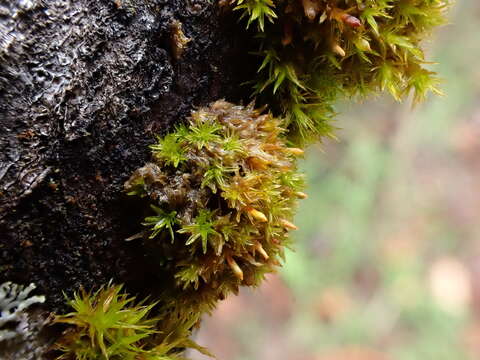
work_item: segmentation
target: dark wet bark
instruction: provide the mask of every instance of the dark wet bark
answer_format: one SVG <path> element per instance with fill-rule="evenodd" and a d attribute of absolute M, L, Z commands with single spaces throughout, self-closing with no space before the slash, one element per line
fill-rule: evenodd
<path fill-rule="evenodd" d="M 68 294 L 82 286 L 88 289 L 107 283 L 111 279 L 139 291 L 148 283 L 150 274 L 143 260 L 144 255 L 134 242 L 127 243 L 123 240 L 138 231 L 144 211 L 123 193 L 123 183 L 135 169 L 143 165 L 149 156 L 148 145 L 154 141 L 154 134 L 164 132 L 187 115 L 193 107 L 204 105 L 221 97 L 236 102 L 248 100 L 249 89 L 239 85 L 255 73 L 242 34 L 231 15 L 218 8 L 217 1 L 200 0 L 0 0 L 0 283 L 7 280 L 22 283 L 34 282 L 47 298 L 46 306 L 52 311 L 66 311 L 62 291 Z M 180 21 L 184 32 L 191 40 L 180 58 L 176 59 L 171 39 L 174 20 Z"/>

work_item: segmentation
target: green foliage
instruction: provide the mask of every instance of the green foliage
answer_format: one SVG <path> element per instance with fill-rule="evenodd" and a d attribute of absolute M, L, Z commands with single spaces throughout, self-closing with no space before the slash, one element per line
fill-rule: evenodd
<path fill-rule="evenodd" d="M 157 303 L 144 304 L 144 302 L 136 303 L 136 299 L 122 292 L 122 285 L 109 285 L 92 293 L 82 290 L 74 295 L 73 299 L 68 300 L 68 304 L 75 310 L 70 314 L 55 316 L 55 322 L 71 325 L 53 347 L 63 353 L 56 359 L 89 360 L 127 359 L 134 360 L 177 360 L 184 359 L 178 354 L 186 347 L 194 348 L 208 355 L 206 350 L 189 339 L 192 322 L 179 322 L 174 324 L 162 321 L 162 316 L 154 317 L 150 315 Z"/>
<path fill-rule="evenodd" d="M 171 238 L 172 242 L 174 241 L 173 227 L 176 222 L 176 212 L 174 211 L 168 213 L 156 206 L 152 204 L 151 207 L 156 213 L 158 215 L 154 216 L 146 217 L 143 225 L 151 227 L 152 232 L 148 238 L 153 238 L 157 236 L 160 232 L 166 229 L 168 230 Z"/>
<path fill-rule="evenodd" d="M 188 131 L 183 137 L 191 144 L 196 146 L 199 150 L 213 142 L 218 141 L 219 137 L 220 136 L 216 133 L 222 128 L 216 124 L 208 122 L 198 122 L 191 126 Z"/>
<path fill-rule="evenodd" d="M 212 165 L 205 173 L 201 185 L 202 187 L 206 186 L 210 187 L 213 193 L 217 193 L 217 185 L 225 185 L 225 181 L 228 173 L 236 170 L 235 168 L 231 168 L 225 167 L 221 165 Z M 238 151 L 234 149 L 236 145 L 229 142 L 227 143 L 224 142 L 223 146 L 226 151 Z M 232 149 L 234 150 L 227 150 Z"/>
<path fill-rule="evenodd" d="M 151 146 L 151 150 L 155 151 L 155 155 L 160 159 L 166 162 L 166 163 L 175 167 L 178 167 L 179 163 L 185 159 L 182 147 L 178 141 L 177 137 L 172 134 L 168 134 L 163 138 L 159 138 L 157 144 Z"/>
<path fill-rule="evenodd" d="M 428 92 L 440 93 L 434 73 L 423 68 L 426 63 L 420 43 L 434 27 L 444 23 L 444 12 L 450 0 L 273 0 L 267 4 L 263 1 L 251 0 L 232 0 L 236 10 L 243 10 L 242 17 L 247 17 L 247 28 L 253 21 L 258 23 L 259 49 L 256 54 L 261 58 L 258 77 L 254 82 L 254 94 L 288 119 L 288 126 L 291 139 L 300 144 L 318 139 L 318 136 L 332 136 L 332 128 L 330 124 L 334 114 L 332 106 L 340 96 L 362 97 L 385 89 L 398 101 L 413 91 L 415 103 L 424 99 Z M 260 15 L 266 5 L 270 11 L 268 18 L 271 23 L 267 25 Z"/>
<path fill-rule="evenodd" d="M 303 198 L 303 178 L 296 170 L 296 157 L 304 153 L 301 149 L 287 147 L 283 135 L 282 121 L 269 114 L 262 114 L 251 105 L 247 107 L 233 105 L 224 101 L 217 101 L 209 106 L 193 112 L 186 125 L 178 126 L 169 136 L 182 151 L 184 160 L 176 164 L 163 155 L 164 146 L 152 146 L 154 162 L 137 169 L 125 185 L 126 191 L 141 196 L 147 194 L 151 204 L 157 215 L 147 218 L 144 223 L 152 230 L 144 233 L 144 241 L 149 247 L 150 256 L 158 259 L 160 273 L 169 274 L 176 290 L 171 297 L 176 299 L 172 312 L 178 312 L 178 317 L 188 319 L 189 315 L 208 311 L 222 298 L 242 285 L 257 285 L 266 273 L 273 270 L 283 256 L 283 248 L 288 242 L 288 231 L 296 228 L 291 222 L 297 198 Z M 161 233 L 168 230 L 175 241 L 166 244 Z M 169 297 L 165 295 L 161 301 L 169 303 Z M 159 143 L 163 144 L 165 140 L 159 138 Z"/>
<path fill-rule="evenodd" d="M 252 22 L 256 21 L 258 25 L 259 31 L 264 31 L 264 27 L 266 20 L 273 22 L 276 17 L 275 11 L 273 9 L 274 5 L 273 0 L 237 0 L 235 10 L 242 10 L 241 18 L 246 17 L 247 19 L 247 29 Z"/>
<path fill-rule="evenodd" d="M 185 244 L 187 245 L 193 244 L 199 237 L 201 240 L 203 253 L 205 254 L 207 250 L 207 243 L 210 238 L 221 235 L 214 229 L 215 221 L 213 220 L 214 212 L 206 209 L 200 209 L 198 216 L 195 217 L 193 223 L 189 225 L 186 225 L 179 230 L 178 229 L 178 233 L 183 234 L 185 233 L 190 235 Z"/>
<path fill-rule="evenodd" d="M 58 344 L 58 349 L 65 353 L 58 359 L 97 359 L 134 358 L 134 356 L 143 352 L 140 341 L 155 334 L 154 326 L 157 320 L 147 318 L 154 304 L 147 306 L 133 304 L 135 298 L 130 298 L 125 294 L 120 294 L 121 286 L 114 286 L 106 289 L 102 288 L 93 294 L 83 291 L 75 294 L 73 299 L 67 302 L 75 311 L 62 316 L 57 316 L 55 321 L 75 326 L 74 330 L 68 332 Z"/>

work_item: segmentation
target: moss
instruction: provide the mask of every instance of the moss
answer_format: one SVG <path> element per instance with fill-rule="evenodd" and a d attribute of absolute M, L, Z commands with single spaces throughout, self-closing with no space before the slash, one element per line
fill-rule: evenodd
<path fill-rule="evenodd" d="M 260 57 L 258 78 L 253 81 L 255 95 L 274 110 L 286 117 L 291 139 L 299 143 L 315 140 L 320 136 L 333 136 L 331 122 L 335 113 L 332 105 L 340 96 L 353 97 L 362 97 L 385 90 L 398 100 L 413 92 L 415 102 L 421 101 L 429 91 L 439 94 L 438 81 L 433 72 L 425 67 L 426 61 L 420 44 L 433 28 L 445 22 L 444 13 L 449 4 L 449 0 L 252 0 L 230 0 L 240 17 L 248 19 L 246 26 L 256 23 L 258 43 L 256 54 Z"/>
<path fill-rule="evenodd" d="M 240 285 L 254 286 L 259 284 L 265 273 L 272 272 L 280 263 L 285 248 L 289 243 L 289 231 L 296 228 L 291 222 L 297 200 L 306 196 L 303 192 L 303 176 L 296 171 L 296 157 L 304 152 L 300 149 L 286 146 L 282 121 L 249 106 L 237 106 L 224 101 L 217 101 L 209 106 L 193 112 L 185 125 L 178 126 L 172 133 L 158 139 L 157 143 L 151 146 L 153 161 L 138 169 L 124 185 L 127 192 L 147 199 L 154 213 L 143 221 L 146 228 L 141 235 L 149 249 L 149 256 L 157 258 L 159 272 L 171 274 L 176 292 L 173 296 L 178 305 L 185 298 L 185 303 L 179 311 L 193 314 L 211 309 L 219 299 L 223 299 L 228 293 L 237 291 Z M 164 296 L 161 300 L 168 304 L 169 298 Z"/>
<path fill-rule="evenodd" d="M 61 353 L 56 359 L 89 360 L 127 359 L 144 360 L 177 360 L 184 359 L 180 353 L 186 348 L 194 348 L 209 356 L 207 351 L 189 339 L 191 329 L 193 322 L 179 322 L 173 323 L 165 319 L 157 312 L 157 316 L 152 316 L 157 304 L 151 302 L 147 305 L 142 302 L 137 302 L 135 297 L 130 296 L 122 291 L 122 285 L 109 285 L 92 293 L 82 290 L 74 295 L 73 299 L 69 299 L 68 303 L 74 311 L 65 315 L 56 315 L 54 322 L 71 325 L 55 344 L 54 349 Z"/>

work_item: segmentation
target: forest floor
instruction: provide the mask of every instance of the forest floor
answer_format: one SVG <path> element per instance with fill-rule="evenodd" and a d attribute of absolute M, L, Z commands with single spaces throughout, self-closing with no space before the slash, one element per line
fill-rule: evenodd
<path fill-rule="evenodd" d="M 444 80 L 445 97 L 433 98 L 412 111 L 410 104 L 399 105 L 385 99 L 343 108 L 337 124 L 339 141 L 312 148 L 303 165 L 307 176 L 309 199 L 302 202 L 296 221 L 300 229 L 296 234 L 296 251 L 288 254 L 286 264 L 279 274 L 271 276 L 259 290 L 246 290 L 222 303 L 212 317 L 206 317 L 196 340 L 206 346 L 222 360 L 477 360 L 480 353 L 480 155 L 480 69 L 477 65 L 480 54 L 478 35 L 480 20 L 480 4 L 475 0 L 459 0 L 451 15 L 451 24 L 443 28 L 430 46 L 430 56 L 440 64 L 432 66 Z"/>

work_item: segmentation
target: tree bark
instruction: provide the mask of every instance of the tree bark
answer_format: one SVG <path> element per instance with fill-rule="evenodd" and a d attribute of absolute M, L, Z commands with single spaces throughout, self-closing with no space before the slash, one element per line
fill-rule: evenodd
<path fill-rule="evenodd" d="M 141 292 L 148 287 L 161 285 L 144 260 L 144 255 L 134 243 L 123 240 L 139 231 L 144 212 L 140 204 L 123 194 L 123 183 L 135 169 L 143 165 L 150 157 L 148 147 L 155 139 L 154 134 L 166 132 L 171 126 L 185 118 L 193 108 L 221 98 L 235 102 L 248 101 L 249 88 L 239 84 L 254 76 L 255 71 L 247 46 L 248 36 L 240 31 L 235 18 L 217 5 L 217 1 L 201 0 L 0 0 L 0 282 L 35 283 L 40 294 L 46 295 L 46 306 L 51 311 L 67 311 L 63 293 L 70 294 L 81 287 L 89 289 L 109 282 L 124 283 L 133 292 Z M 175 33 L 180 23 L 185 36 L 191 39 L 182 55 L 175 45 Z"/>

